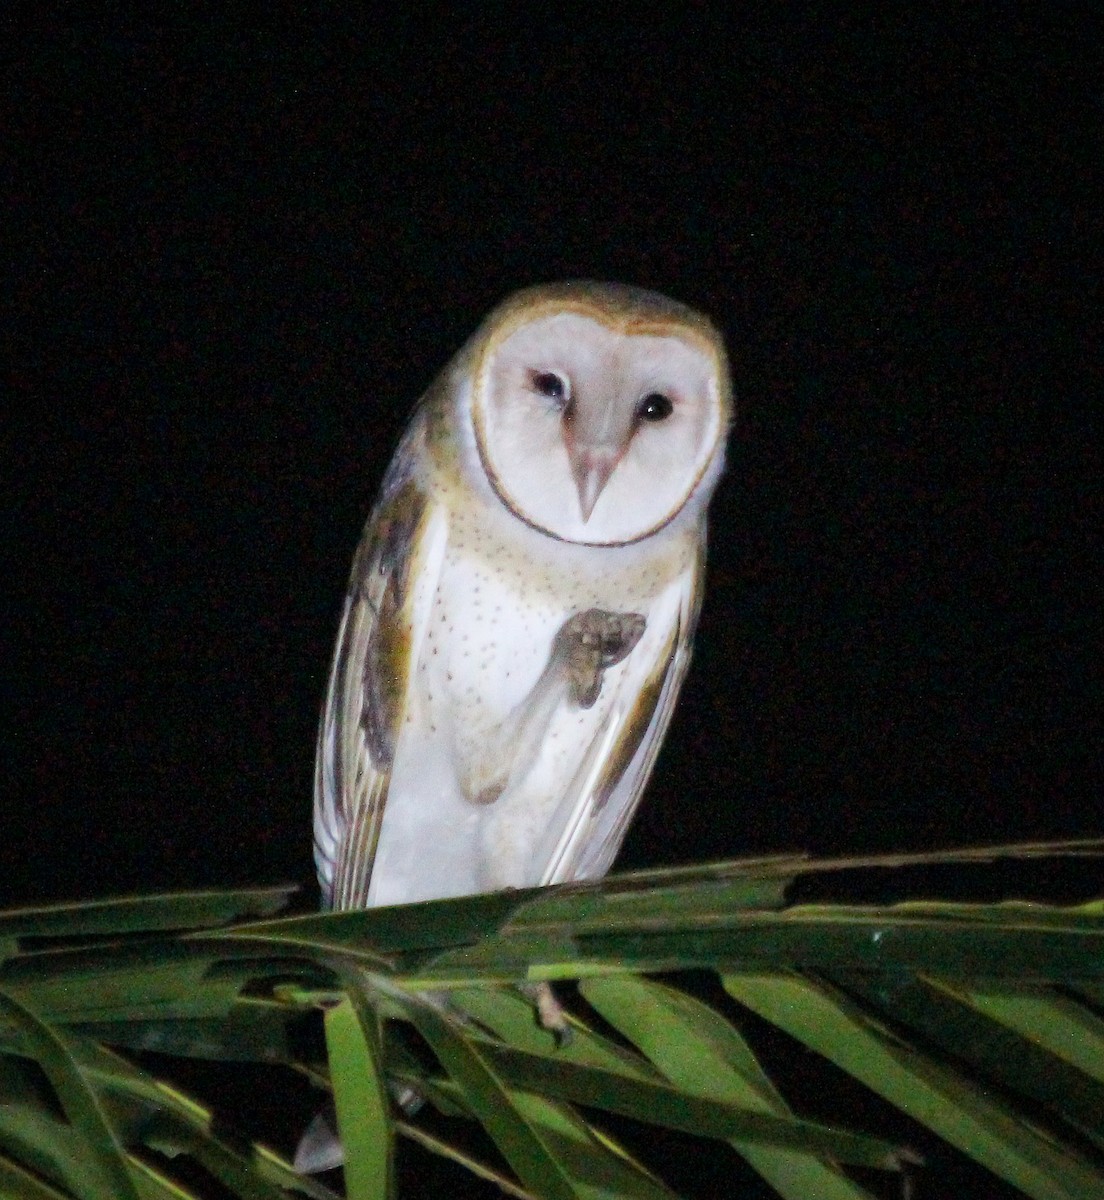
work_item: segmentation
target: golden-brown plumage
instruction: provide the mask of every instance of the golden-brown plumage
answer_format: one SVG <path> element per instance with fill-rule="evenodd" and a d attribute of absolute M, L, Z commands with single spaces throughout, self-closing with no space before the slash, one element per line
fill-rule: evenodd
<path fill-rule="evenodd" d="M 526 289 L 496 308 L 423 398 L 397 453 L 356 557 L 320 733 L 315 806 L 316 857 L 326 901 L 338 908 L 397 902 L 598 875 L 608 869 L 639 800 L 686 669 L 699 604 L 706 503 L 721 470 L 731 400 L 721 338 L 705 318 L 667 298 L 618 285 L 569 283 Z"/>

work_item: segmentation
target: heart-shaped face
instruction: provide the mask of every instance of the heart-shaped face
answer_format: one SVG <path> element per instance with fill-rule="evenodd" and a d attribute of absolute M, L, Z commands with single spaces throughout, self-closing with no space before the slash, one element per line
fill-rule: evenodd
<path fill-rule="evenodd" d="M 662 297 L 628 288 L 580 284 L 531 289 L 492 314 L 475 340 L 472 354 L 471 415 L 482 464 L 497 495 L 521 520 L 561 540 L 590 545 L 617 545 L 638 541 L 668 524 L 692 501 L 703 506 L 721 467 L 730 408 L 727 364 L 719 336 L 703 318 Z"/>

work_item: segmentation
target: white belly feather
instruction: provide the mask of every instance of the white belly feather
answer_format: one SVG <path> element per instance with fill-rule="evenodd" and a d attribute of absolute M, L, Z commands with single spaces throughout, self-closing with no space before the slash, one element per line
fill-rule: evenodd
<path fill-rule="evenodd" d="M 692 563 L 691 546 L 685 538 L 657 539 L 660 551 L 629 547 L 619 550 L 564 546 L 524 528 L 481 527 L 475 520 L 450 514 L 437 570 L 419 573 L 414 605 L 420 632 L 413 659 L 406 717 L 399 734 L 371 889 L 370 904 L 389 904 L 540 883 L 579 790 L 580 771 L 591 770 L 613 708 L 628 704 L 668 643 Z M 640 612 L 648 622 L 642 638 L 625 660 L 607 670 L 599 698 L 589 710 L 564 702 L 554 710 L 547 732 L 536 747 L 509 750 L 527 760 L 515 762 L 510 785 L 492 804 L 474 803 L 475 783 L 487 771 L 486 752 L 504 721 L 524 703 L 547 664 L 555 636 L 569 616 L 589 608 Z"/>

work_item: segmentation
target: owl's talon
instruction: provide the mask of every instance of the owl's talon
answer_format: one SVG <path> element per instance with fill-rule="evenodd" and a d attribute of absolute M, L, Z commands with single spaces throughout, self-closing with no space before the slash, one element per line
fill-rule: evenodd
<path fill-rule="evenodd" d="M 561 1049 L 571 1044 L 574 1035 L 568 1019 L 566 1010 L 556 996 L 550 984 L 546 982 L 519 985 L 519 990 L 535 1005 L 537 1018 L 541 1027 L 553 1034 L 557 1048 Z"/>
<path fill-rule="evenodd" d="M 623 661 L 640 640 L 646 625 L 645 617 L 636 613 L 619 613 L 593 608 L 576 614 L 565 621 L 554 642 L 554 651 L 563 656 L 573 699 L 578 706 L 585 709 L 592 706 L 600 693 L 604 670 Z"/>

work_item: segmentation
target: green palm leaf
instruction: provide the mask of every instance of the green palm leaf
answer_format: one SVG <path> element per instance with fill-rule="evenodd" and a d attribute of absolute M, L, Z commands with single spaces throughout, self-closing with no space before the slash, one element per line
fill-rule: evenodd
<path fill-rule="evenodd" d="M 249 1112 L 215 1113 L 175 1080 L 204 1060 L 264 1074 L 267 1095 L 295 1094 L 309 1119 L 304 1079 L 314 1083 L 319 1106 L 331 1092 L 346 1155 L 344 1191 L 355 1200 L 384 1200 L 397 1194 L 394 1143 L 414 1144 L 514 1197 L 673 1200 L 680 1180 L 709 1160 L 724 1179 L 737 1155 L 762 1179 L 762 1194 L 849 1200 L 900 1193 L 901 1172 L 924 1179 L 924 1194 L 939 1195 L 940 1176 L 909 1147 L 919 1139 L 930 1159 L 974 1162 L 1002 1181 L 1007 1196 L 1098 1198 L 1104 1194 L 1104 905 L 1098 877 L 1104 842 L 816 862 L 790 856 L 609 878 L 603 882 L 358 912 L 278 917 L 289 888 L 115 900 L 0 913 L 0 1195 L 29 1200 L 203 1197 L 211 1179 L 226 1193 L 263 1200 L 297 1193 L 328 1200 L 338 1185 L 295 1174 L 289 1161 L 293 1133 L 277 1131 L 283 1154 L 228 1126 L 227 1117 L 249 1127 Z M 1024 892 L 994 900 L 984 873 L 997 861 L 1044 867 L 1079 863 L 1083 877 L 1076 903 L 1048 903 Z M 541 1027 L 515 984 L 558 981 L 571 1035 L 569 1042 Z M 954 882 L 955 900 L 910 899 L 893 880 L 924 869 Z M 661 1131 L 665 1146 L 701 1146 L 691 1163 L 654 1162 L 646 1129 Z M 850 1107 L 840 1071 L 878 1099 Z M 896 902 L 858 903 L 876 882 Z M 798 1053 L 810 1090 L 788 1083 Z"/>

